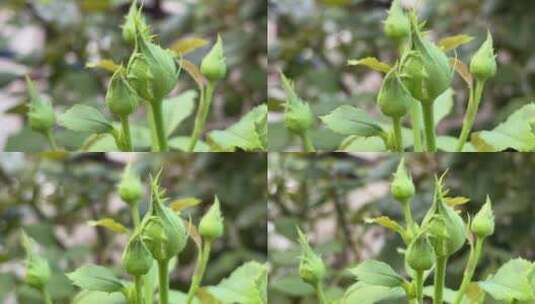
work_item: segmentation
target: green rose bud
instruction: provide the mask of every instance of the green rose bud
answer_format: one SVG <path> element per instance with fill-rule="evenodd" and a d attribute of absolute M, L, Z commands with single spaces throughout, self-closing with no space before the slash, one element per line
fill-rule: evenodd
<path fill-rule="evenodd" d="M 22 244 L 25 249 L 26 253 L 26 271 L 25 282 L 30 286 L 37 289 L 43 289 L 48 282 L 50 278 L 51 274 L 50 267 L 46 259 L 40 256 L 35 252 L 36 242 L 31 238 L 22 230 Z"/>
<path fill-rule="evenodd" d="M 141 239 L 140 235 L 136 232 L 129 240 L 125 249 L 122 256 L 122 263 L 125 270 L 130 274 L 135 276 L 139 276 L 148 273 L 151 268 L 153 263 L 153 259 L 150 253 Z"/>
<path fill-rule="evenodd" d="M 470 72 L 474 75 L 476 79 L 483 81 L 496 75 L 497 66 L 493 49 L 493 40 L 491 35 L 489 31 L 488 31 L 486 40 L 481 46 L 478 51 L 474 54 L 471 60 L 470 67 Z"/>
<path fill-rule="evenodd" d="M 299 242 L 301 246 L 302 250 L 302 254 L 300 258 L 299 270 L 299 274 L 302 280 L 311 285 L 316 286 L 324 278 L 326 271 L 325 265 L 320 257 L 314 252 L 310 246 L 306 237 L 298 227 Z"/>
<path fill-rule="evenodd" d="M 410 22 L 408 17 L 404 12 L 399 0 L 393 0 L 386 19 L 384 22 L 384 31 L 387 37 L 397 42 L 399 42 L 410 35 Z"/>
<path fill-rule="evenodd" d="M 111 79 L 109 84 L 108 89 L 106 96 L 106 102 L 111 112 L 121 117 L 125 117 L 129 115 L 134 112 L 137 106 L 137 101 L 138 97 L 134 91 L 130 86 L 127 81 L 123 73 L 123 69 L 119 68 L 113 75 Z"/>
<path fill-rule="evenodd" d="M 163 204 L 158 184 L 158 178 L 155 178 L 152 183 L 152 196 L 150 208 L 145 217 L 142 224 L 142 240 L 151 254 L 156 260 L 161 261 L 168 260 L 175 256 L 183 250 L 187 241 L 187 236 L 185 227 L 182 220 L 179 216 L 175 214 L 173 210 Z"/>
<path fill-rule="evenodd" d="M 55 126 L 56 119 L 55 114 L 52 106 L 50 102 L 42 98 L 38 95 L 34 85 L 30 78 L 26 76 L 27 85 L 27 89 L 29 94 L 30 101 L 29 105 L 28 118 L 30 126 L 34 131 L 39 132 L 45 133 Z"/>
<path fill-rule="evenodd" d="M 220 207 L 220 203 L 216 195 L 213 204 L 208 211 L 202 218 L 199 225 L 199 232 L 202 237 L 207 239 L 211 241 L 222 236 L 224 231 L 223 218 L 221 214 Z"/>
<path fill-rule="evenodd" d="M 433 265 L 434 261 L 434 257 L 433 248 L 429 242 L 426 236 L 422 234 L 411 243 L 408 248 L 406 252 L 406 257 L 408 265 L 413 269 L 417 271 L 425 271 L 430 269 Z"/>
<path fill-rule="evenodd" d="M 415 187 L 411 177 L 408 173 L 405 166 L 403 157 L 399 164 L 395 173 L 394 174 L 394 178 L 391 185 L 391 192 L 394 198 L 403 204 L 408 202 L 415 194 Z"/>
<path fill-rule="evenodd" d="M 143 196 L 144 192 L 143 190 L 143 186 L 139 177 L 133 171 L 129 163 L 125 169 L 122 176 L 120 183 L 118 185 L 118 189 L 119 195 L 123 201 L 132 206 L 138 203 Z"/>
<path fill-rule="evenodd" d="M 150 39 L 150 27 L 146 24 L 140 8 L 137 7 L 137 0 L 133 0 L 128 13 L 125 18 L 125 22 L 122 26 L 122 35 L 124 40 L 129 43 L 134 44 L 136 39 L 136 35 L 138 34 L 145 39 Z"/>
<path fill-rule="evenodd" d="M 286 92 L 287 96 L 286 110 L 285 115 L 285 121 L 287 128 L 292 132 L 301 135 L 307 132 L 312 126 L 314 122 L 314 116 L 310 108 L 309 104 L 300 99 L 295 92 L 293 84 L 285 75 L 281 73 L 281 78 L 283 87 Z"/>
<path fill-rule="evenodd" d="M 413 98 L 420 101 L 427 97 L 424 94 L 423 89 L 422 91 L 423 84 L 428 75 L 419 57 L 416 53 L 412 53 L 414 54 L 408 56 L 406 60 L 401 67 L 401 73 L 404 77 L 402 79 L 403 82 Z"/>
<path fill-rule="evenodd" d="M 399 72 L 397 67 L 394 67 L 385 77 L 377 98 L 378 105 L 384 115 L 394 118 L 400 118 L 406 115 L 412 101 L 412 97 L 410 93 L 402 82 L 399 76 Z"/>
<path fill-rule="evenodd" d="M 140 38 L 141 42 L 139 44 L 140 51 L 132 55 L 133 57 L 127 69 L 127 78 L 129 82 L 139 96 L 150 102 L 159 102 L 174 89 L 178 78 L 178 70 L 175 63 L 173 54 L 170 50 L 165 50 L 159 46 L 149 41 L 144 40 Z"/>
<path fill-rule="evenodd" d="M 420 87 L 412 86 L 408 88 L 419 92 L 410 91 L 417 100 L 424 102 L 432 102 L 446 90 L 449 88 L 453 78 L 453 69 L 450 67 L 448 57 L 438 46 L 434 44 L 421 33 L 416 16 L 413 12 L 411 15 L 411 28 L 413 35 L 413 50 L 419 61 L 425 73 L 426 77 L 420 80 Z M 407 77 L 419 77 L 408 74 Z M 419 72 L 420 75 L 424 72 Z"/>
<path fill-rule="evenodd" d="M 226 66 L 222 40 L 219 34 L 216 43 L 202 61 L 200 68 L 201 72 L 208 80 L 213 81 L 221 80 L 225 77 L 227 70 L 227 66 Z"/>
<path fill-rule="evenodd" d="M 479 238 L 486 238 L 494 233 L 495 223 L 494 216 L 492 208 L 492 204 L 490 199 L 487 195 L 486 202 L 476 215 L 473 220 L 471 224 L 471 231 Z"/>

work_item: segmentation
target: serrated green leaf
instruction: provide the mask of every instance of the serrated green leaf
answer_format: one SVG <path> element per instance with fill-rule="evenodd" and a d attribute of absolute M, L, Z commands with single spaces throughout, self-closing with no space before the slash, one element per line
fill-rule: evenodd
<path fill-rule="evenodd" d="M 181 122 L 192 114 L 194 107 L 194 101 L 197 96 L 197 92 L 193 90 L 189 90 L 179 95 L 171 98 L 169 98 L 164 100 L 162 106 L 164 115 L 164 119 L 166 130 L 167 135 L 170 135 L 181 123 Z"/>
<path fill-rule="evenodd" d="M 506 264 L 502 265 L 495 275 L 486 281 L 479 282 L 479 286 L 489 294 L 496 300 L 501 301 L 505 301 L 510 304 L 513 300 L 522 301 L 526 301 L 535 300 L 535 293 L 531 282 L 535 269 L 535 265 L 529 261 L 519 258 L 508 261 Z"/>
<path fill-rule="evenodd" d="M 169 139 L 168 144 L 172 149 L 178 150 L 183 152 L 187 152 L 188 150 L 191 139 L 191 137 L 187 136 L 178 136 L 173 138 Z M 204 141 L 198 140 L 195 146 L 194 152 L 209 152 L 210 148 Z"/>
<path fill-rule="evenodd" d="M 97 291 L 109 292 L 108 293 L 121 291 L 125 286 L 120 279 L 119 279 L 108 269 L 104 267 L 96 265 L 90 264 L 91 265 L 86 265 L 79 268 L 75 271 L 67 274 L 67 276 L 73 283 L 75 285 L 83 289 Z"/>
<path fill-rule="evenodd" d="M 112 125 L 99 110 L 93 107 L 85 105 L 75 105 L 64 113 L 59 118 L 59 123 L 66 128 L 73 131 L 81 132 L 96 133 L 98 134 L 111 132 L 113 129 Z"/>
<path fill-rule="evenodd" d="M 369 137 L 365 137 L 352 135 L 344 139 L 340 145 L 339 150 L 343 151 L 370 152 L 383 152 L 387 150 L 384 141 L 379 137 L 375 136 Z"/>
<path fill-rule="evenodd" d="M 524 106 L 509 116 L 505 122 L 499 125 L 491 131 L 485 131 L 473 133 L 471 138 L 471 142 L 478 151 L 491 152 L 496 152 L 508 149 L 514 149 L 520 152 L 524 152 L 535 151 L 535 134 L 530 126 L 535 116 L 535 103 L 531 103 Z"/>
<path fill-rule="evenodd" d="M 402 277 L 398 274 L 387 264 L 383 262 L 375 260 L 366 260 L 354 268 L 348 270 L 356 276 L 359 281 L 370 285 L 386 287 L 392 288 L 393 287 L 401 287 L 404 281 Z"/>
<path fill-rule="evenodd" d="M 375 120 L 368 116 L 366 112 L 360 109 L 348 105 L 344 105 L 337 108 L 327 115 L 320 117 L 321 120 L 326 124 L 328 128 L 337 133 L 344 135 L 356 135 L 365 137 L 376 136 L 382 136 L 385 132 L 381 126 L 376 123 Z"/>
<path fill-rule="evenodd" d="M 208 136 L 210 144 L 216 147 L 216 149 L 224 151 L 233 151 L 237 148 L 247 151 L 265 150 L 266 148 L 265 143 L 267 142 L 266 135 L 264 131 L 268 127 L 262 125 L 267 123 L 267 106 L 264 104 L 254 108 L 244 116 L 237 123 L 222 131 L 211 131 Z"/>
<path fill-rule="evenodd" d="M 386 300 L 402 299 L 405 295 L 403 289 L 399 287 L 394 288 L 381 286 L 368 285 L 358 282 L 348 288 L 342 300 L 341 299 L 341 304 L 351 304 L 355 303 L 364 304 L 375 304 L 381 301 Z"/>
<path fill-rule="evenodd" d="M 92 226 L 97 226 L 106 228 L 114 232 L 121 233 L 126 233 L 129 231 L 125 226 L 111 218 L 105 218 L 95 221 L 89 221 L 88 224 Z"/>
<path fill-rule="evenodd" d="M 377 58 L 373 57 L 367 57 L 362 59 L 356 60 L 348 60 L 347 64 L 351 66 L 353 66 L 362 65 L 367 67 L 376 71 L 387 73 L 393 68 L 388 64 L 380 61 Z"/>
<path fill-rule="evenodd" d="M 207 288 L 209 292 L 224 304 L 267 304 L 267 291 L 268 273 L 266 265 L 255 262 L 248 262 L 236 269 L 228 278 L 224 279 L 216 286 L 211 286 Z"/>

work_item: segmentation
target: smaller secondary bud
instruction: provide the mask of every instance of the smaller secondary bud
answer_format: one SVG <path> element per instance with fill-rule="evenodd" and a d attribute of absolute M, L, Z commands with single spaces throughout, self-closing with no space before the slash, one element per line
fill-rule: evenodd
<path fill-rule="evenodd" d="M 45 133 L 54 127 L 56 120 L 55 114 L 51 103 L 38 95 L 34 85 L 30 78 L 26 76 L 28 94 L 29 94 L 30 101 L 29 105 L 28 118 L 30 126 L 34 131 Z"/>
<path fill-rule="evenodd" d="M 208 211 L 202 218 L 199 225 L 199 232 L 202 237 L 209 240 L 213 240 L 222 236 L 224 231 L 223 218 L 221 214 L 220 207 L 220 203 L 216 195 L 213 204 Z"/>
<path fill-rule="evenodd" d="M 133 171 L 130 164 L 128 164 L 125 169 L 122 176 L 120 183 L 118 185 L 118 189 L 119 195 L 123 201 L 131 206 L 136 204 L 143 196 L 143 187 L 140 178 Z"/>
<path fill-rule="evenodd" d="M 394 0 L 392 3 L 386 19 L 384 22 L 384 31 L 387 37 L 397 42 L 409 36 L 410 30 L 410 22 L 407 15 L 404 12 L 399 0 Z"/>
<path fill-rule="evenodd" d="M 225 76 L 227 71 L 227 67 L 225 61 L 224 51 L 223 46 L 223 42 L 219 34 L 216 43 L 202 61 L 200 68 L 201 72 L 208 80 L 213 81 L 222 80 Z"/>
<path fill-rule="evenodd" d="M 495 225 L 495 221 L 490 198 L 487 195 L 486 202 L 479 211 L 474 218 L 471 224 L 471 231 L 479 238 L 486 238 L 494 233 Z"/>
<path fill-rule="evenodd" d="M 139 234 L 135 233 L 130 239 L 123 253 L 122 259 L 122 263 L 125 270 L 130 274 L 136 276 L 144 275 L 151 269 L 153 262 L 152 256 L 141 239 Z"/>
<path fill-rule="evenodd" d="M 292 132 L 301 135 L 307 132 L 312 126 L 314 122 L 314 116 L 310 107 L 309 104 L 299 98 L 295 92 L 294 85 L 284 74 L 280 73 L 281 77 L 282 85 L 287 95 L 287 99 L 285 117 L 285 121 L 287 128 Z"/>
<path fill-rule="evenodd" d="M 124 40 L 130 44 L 134 44 L 136 38 L 137 32 L 145 39 L 149 39 L 150 35 L 150 30 L 148 25 L 147 25 L 141 12 L 141 8 L 137 8 L 137 0 L 133 0 L 128 13 L 125 18 L 125 22 L 122 26 L 122 35 Z"/>
<path fill-rule="evenodd" d="M 310 246 L 306 237 L 298 227 L 299 242 L 301 246 L 302 250 L 302 255 L 300 256 L 299 273 L 300 276 L 303 281 L 315 287 L 324 277 L 326 272 L 326 268 L 321 258 L 314 252 Z"/>
<path fill-rule="evenodd" d="M 490 33 L 488 31 L 486 40 L 481 46 L 477 52 L 473 56 L 470 65 L 470 72 L 474 75 L 476 79 L 483 81 L 496 75 L 497 66 L 493 49 L 493 40 Z"/>
<path fill-rule="evenodd" d="M 407 261 L 408 265 L 413 269 L 417 271 L 424 271 L 429 270 L 433 266 L 434 260 L 434 254 L 433 249 L 429 241 L 425 235 L 421 235 L 411 243 L 408 248 L 406 253 Z"/>
<path fill-rule="evenodd" d="M 395 173 L 394 174 L 394 178 L 391 185 L 391 193 L 395 199 L 402 203 L 406 203 L 414 196 L 415 192 L 415 187 L 412 180 L 411 176 L 407 172 L 406 167 L 405 169 L 404 159 L 402 158 L 399 164 Z"/>
<path fill-rule="evenodd" d="M 396 66 L 386 75 L 378 95 L 377 100 L 379 107 L 384 115 L 394 118 L 401 118 L 407 113 L 412 101 L 412 96 L 400 79 L 398 68 Z"/>
<path fill-rule="evenodd" d="M 106 96 L 106 102 L 111 112 L 121 117 L 125 117 L 129 115 L 134 112 L 137 106 L 137 101 L 138 97 L 134 91 L 130 86 L 128 82 L 123 74 L 124 73 L 122 67 L 113 74 L 109 84 L 108 89 Z"/>
<path fill-rule="evenodd" d="M 37 254 L 35 251 L 36 242 L 31 238 L 22 230 L 22 244 L 25 249 L 26 253 L 26 271 L 25 282 L 30 286 L 37 289 L 43 289 L 50 279 L 51 273 L 50 267 L 47 260 Z"/>

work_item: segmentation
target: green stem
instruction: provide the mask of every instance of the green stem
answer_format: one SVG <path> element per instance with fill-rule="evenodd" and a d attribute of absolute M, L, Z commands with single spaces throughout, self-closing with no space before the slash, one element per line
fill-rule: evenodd
<path fill-rule="evenodd" d="M 422 152 L 421 131 L 421 123 L 422 111 L 421 106 L 419 101 L 415 100 L 414 100 L 411 106 L 410 111 L 410 116 L 413 135 L 414 147 L 414 152 Z"/>
<path fill-rule="evenodd" d="M 136 293 L 136 303 L 139 304 L 144 304 L 143 291 L 143 277 L 140 275 L 136 275 L 138 276 L 134 276 Z"/>
<path fill-rule="evenodd" d="M 158 152 L 165 152 L 168 150 L 166 130 L 164 125 L 162 109 L 162 104 L 163 104 L 161 100 L 157 101 L 152 101 L 150 104 L 152 108 L 152 112 L 155 130 L 157 138 L 158 144 Z"/>
<path fill-rule="evenodd" d="M 168 304 L 169 283 L 168 272 L 168 266 L 169 260 L 159 260 L 158 263 L 159 285 L 159 298 L 160 300 L 159 304 Z"/>
<path fill-rule="evenodd" d="M 412 215 L 410 203 L 408 200 L 404 202 L 402 202 L 402 206 L 406 225 L 407 232 L 409 232 L 408 235 L 411 238 L 406 241 L 409 243 L 411 242 L 413 237 L 414 237 L 414 221 Z"/>
<path fill-rule="evenodd" d="M 323 289 L 323 285 L 322 282 L 318 282 L 317 286 L 316 287 L 316 291 L 317 297 L 319 301 L 320 304 L 328 304 L 328 302 Z"/>
<path fill-rule="evenodd" d="M 470 89 L 470 95 L 465 116 L 463 122 L 463 126 L 459 137 L 457 149 L 458 152 L 462 152 L 464 146 L 467 140 L 469 135 L 479 108 L 479 106 L 483 91 L 485 83 L 485 81 L 476 80 L 475 85 L 475 89 Z"/>
<path fill-rule="evenodd" d="M 447 256 L 436 256 L 436 264 L 434 278 L 434 293 L 433 304 L 443 304 L 443 295 L 445 284 L 446 267 L 448 258 Z"/>
<path fill-rule="evenodd" d="M 425 134 L 426 140 L 427 152 L 436 152 L 436 140 L 435 136 L 434 117 L 434 111 L 433 102 L 421 102 L 422 105 L 424 121 Z"/>
<path fill-rule="evenodd" d="M 149 104 L 147 108 L 147 122 L 149 126 L 151 133 L 151 151 L 156 152 L 154 151 L 158 151 L 158 136 L 156 130 L 156 125 L 152 108 L 153 107 Z"/>
<path fill-rule="evenodd" d="M 205 93 L 201 88 L 200 100 L 195 119 L 194 128 L 191 136 L 190 143 L 188 150 L 189 152 L 193 152 L 197 142 L 198 141 L 203 130 L 205 125 L 211 104 L 212 103 L 215 86 L 214 82 L 209 81 L 206 87 Z"/>
<path fill-rule="evenodd" d="M 305 131 L 301 136 L 301 137 L 303 144 L 303 148 L 304 152 L 315 152 L 315 148 L 310 137 L 310 135 L 308 131 Z"/>
<path fill-rule="evenodd" d="M 416 293 L 417 303 L 419 304 L 423 304 L 423 295 L 424 275 L 424 271 L 416 271 L 416 276 L 415 280 L 416 288 Z"/>
<path fill-rule="evenodd" d="M 211 249 L 211 241 L 204 241 L 204 247 L 199 254 L 196 269 L 192 279 L 191 285 L 188 294 L 186 304 L 191 304 L 198 288 L 199 288 L 208 262 Z"/>
<path fill-rule="evenodd" d="M 53 133 L 51 129 L 49 129 L 45 132 L 45 136 L 47 137 L 48 142 L 50 146 L 53 151 L 57 151 L 58 149 L 58 147 L 54 137 Z"/>
<path fill-rule="evenodd" d="M 476 238 L 475 245 L 471 249 L 469 257 L 464 273 L 462 282 L 454 300 L 453 304 L 457 304 L 461 303 L 465 293 L 473 277 L 476 268 L 480 258 L 484 241 L 484 240 L 480 238 Z"/>
<path fill-rule="evenodd" d="M 45 304 L 51 304 L 53 303 L 51 299 L 50 293 L 48 291 L 46 287 L 44 287 L 40 290 L 43 296 Z"/>
<path fill-rule="evenodd" d="M 403 142 L 401 128 L 401 118 L 399 117 L 392 117 L 394 134 L 395 148 L 396 152 L 403 152 Z"/>
<path fill-rule="evenodd" d="M 128 116 L 122 116 L 120 118 L 122 129 L 122 136 L 125 147 L 124 147 L 127 152 L 129 152 L 133 151 L 133 147 L 131 139 L 131 135 L 130 126 L 128 118 Z"/>
<path fill-rule="evenodd" d="M 140 221 L 139 206 L 138 204 L 134 204 L 131 208 L 131 214 L 133 221 L 135 229 L 136 228 L 140 225 Z"/>

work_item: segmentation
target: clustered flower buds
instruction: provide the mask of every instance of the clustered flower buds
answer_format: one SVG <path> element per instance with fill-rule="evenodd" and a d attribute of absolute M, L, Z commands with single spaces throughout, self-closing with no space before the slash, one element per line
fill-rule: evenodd
<path fill-rule="evenodd" d="M 296 134 L 301 135 L 307 132 L 312 126 L 314 122 L 314 116 L 310 107 L 309 104 L 299 98 L 295 92 L 293 84 L 285 75 L 281 73 L 281 79 L 283 87 L 286 92 L 287 96 L 286 110 L 285 115 L 285 119 L 286 125 L 290 131 Z"/>
<path fill-rule="evenodd" d="M 223 218 L 221 214 L 219 198 L 215 197 L 213 204 L 208 211 L 202 218 L 199 225 L 199 232 L 201 236 L 209 241 L 212 241 L 222 236 L 224 231 Z"/>
<path fill-rule="evenodd" d="M 30 99 L 28 115 L 28 118 L 30 126 L 34 131 L 45 133 L 52 129 L 55 124 L 56 120 L 55 114 L 52 106 L 50 102 L 44 99 L 38 95 L 34 85 L 30 78 L 26 76 L 27 85 L 27 89 L 29 94 Z"/>
<path fill-rule="evenodd" d="M 106 102 L 111 112 L 121 117 L 125 117 L 133 113 L 137 106 L 138 102 L 137 100 L 138 98 L 136 94 L 129 84 L 125 77 L 123 68 L 119 68 L 113 75 L 110 81 L 108 89 L 106 96 Z"/>
<path fill-rule="evenodd" d="M 118 189 L 119 195 L 123 201 L 132 206 L 138 203 L 143 196 L 143 187 L 140 178 L 133 171 L 129 163 L 125 169 L 122 176 L 120 183 L 118 185 Z"/>
<path fill-rule="evenodd" d="M 392 3 L 386 19 L 384 22 L 384 31 L 387 37 L 397 42 L 399 42 L 409 36 L 410 32 L 410 22 L 406 14 L 404 13 L 399 0 L 394 0 Z"/>
<path fill-rule="evenodd" d="M 227 66 L 226 66 L 222 40 L 219 34 L 216 43 L 209 52 L 204 58 L 201 63 L 200 70 L 203 75 L 210 81 L 214 82 L 220 80 L 224 78 L 227 72 Z"/>
<path fill-rule="evenodd" d="M 415 194 L 415 187 L 411 177 L 408 173 L 405 166 L 403 157 L 399 164 L 395 173 L 394 174 L 394 178 L 391 184 L 391 192 L 394 198 L 403 204 L 408 202 Z"/>
<path fill-rule="evenodd" d="M 400 78 L 397 66 L 386 75 L 378 95 L 377 100 L 379 107 L 384 115 L 394 118 L 401 118 L 407 113 L 410 107 L 410 103 L 412 102 L 412 97 Z"/>
<path fill-rule="evenodd" d="M 497 70 L 497 66 L 493 49 L 493 40 L 490 32 L 487 32 L 487 37 L 485 41 L 481 46 L 477 52 L 473 56 L 470 65 L 470 71 L 475 77 L 477 80 L 484 81 L 491 77 L 495 76 Z"/>
<path fill-rule="evenodd" d="M 142 240 L 140 234 L 137 232 L 132 235 L 127 244 L 123 253 L 122 260 L 123 266 L 126 271 L 131 275 L 138 276 L 146 274 L 151 268 L 153 264 L 153 260 L 151 255 Z"/>
<path fill-rule="evenodd" d="M 147 213 L 143 221 L 141 234 L 142 239 L 153 258 L 159 261 L 166 261 L 175 256 L 183 250 L 186 244 L 188 237 L 182 219 L 169 208 L 163 204 L 158 182 L 158 178 L 155 178 L 152 183 L 152 195 L 150 209 Z"/>
<path fill-rule="evenodd" d="M 321 257 L 316 254 L 311 248 L 305 235 L 298 229 L 299 240 L 302 250 L 302 254 L 300 258 L 299 270 L 299 274 L 302 280 L 311 285 L 316 286 L 321 282 L 325 275 L 326 269 Z"/>
<path fill-rule="evenodd" d="M 495 223 L 494 215 L 492 209 L 492 204 L 490 199 L 487 195 L 486 202 L 474 218 L 471 224 L 471 231 L 479 238 L 486 238 L 494 233 Z"/>

